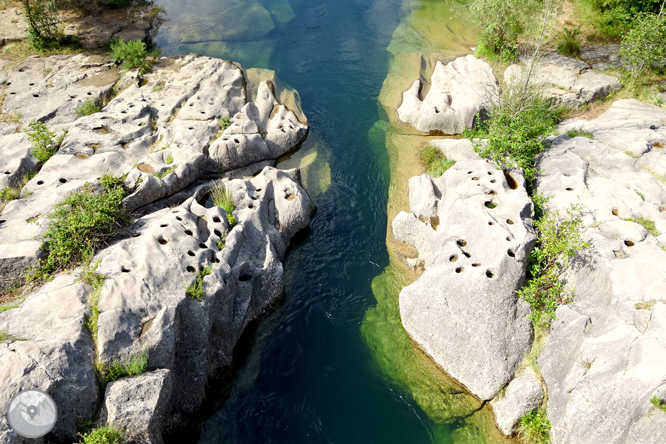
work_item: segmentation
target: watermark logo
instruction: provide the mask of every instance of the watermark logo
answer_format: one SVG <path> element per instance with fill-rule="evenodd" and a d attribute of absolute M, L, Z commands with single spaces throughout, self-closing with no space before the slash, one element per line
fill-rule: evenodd
<path fill-rule="evenodd" d="M 18 393 L 11 401 L 8 411 L 8 420 L 11 427 L 16 433 L 25 438 L 38 438 L 45 435 L 53 429 L 57 419 L 57 408 L 52 398 L 47 394 L 39 390 L 26 390 Z"/>

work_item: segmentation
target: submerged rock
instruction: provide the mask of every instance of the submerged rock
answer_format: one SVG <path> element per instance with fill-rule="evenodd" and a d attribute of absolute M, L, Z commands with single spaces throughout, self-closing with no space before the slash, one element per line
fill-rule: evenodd
<path fill-rule="evenodd" d="M 3 285 L 19 278 L 40 259 L 42 238 L 49 225 L 48 215 L 62 198 L 107 174 L 125 177 L 125 187 L 130 193 L 122 204 L 136 216 L 132 225 L 92 260 L 97 272 L 106 276 L 95 307 L 100 311 L 96 327 L 90 323 L 93 288 L 81 281 L 80 270 L 62 274 L 26 298 L 19 308 L 0 313 L 0 330 L 11 338 L 0 346 L 0 401 L 8 400 L 22 388 L 40 388 L 53 396 L 61 412 L 53 433 L 61 441 L 74 441 L 79 421 L 95 420 L 104 395 L 103 412 L 98 424 L 110 423 L 126 429 L 134 441 L 160 443 L 166 428 L 177 427 L 201 406 L 211 377 L 231 364 L 234 347 L 248 324 L 259 318 L 283 293 L 283 261 L 291 239 L 309 224 L 313 204 L 301 186 L 298 170 L 281 171 L 272 167 L 280 156 L 299 147 L 309 129 L 300 109 L 293 110 L 277 100 L 271 81 L 249 84 L 245 71 L 237 63 L 194 55 L 162 58 L 151 73 L 139 78 L 135 71 L 103 87 L 122 89 L 100 112 L 76 119 L 73 99 L 62 96 L 66 90 L 77 91 L 73 80 L 49 96 L 49 105 L 28 104 L 28 118 L 40 118 L 69 130 L 58 152 L 48 160 L 22 190 L 21 198 L 8 203 L 0 216 L 0 269 Z M 0 138 L 7 184 L 12 184 L 38 167 L 23 136 L 18 134 Z M 107 366 L 145 353 L 148 373 L 115 381 L 101 394 L 95 378 L 95 360 Z M 106 64 L 81 69 L 85 56 L 59 57 L 29 60 L 33 70 L 54 64 L 51 72 L 64 77 L 63 67 L 76 66 L 91 85 L 98 85 L 108 74 Z M 213 186 L 224 186 L 235 205 L 235 225 L 221 207 L 202 205 Z M 2 416 L 0 430 L 3 442 L 19 442 Z M 102 87 L 79 91 L 86 97 L 98 97 Z M 4 104 L 18 110 L 23 102 L 12 99 Z M 9 80 L 21 75 L 21 70 L 8 73 Z M 254 101 L 247 93 L 254 88 L 258 93 Z M 221 117 L 232 121 L 227 129 Z M 239 139 L 254 141 L 243 145 Z"/>
<path fill-rule="evenodd" d="M 393 221 L 393 232 L 396 238 L 413 246 L 418 252 L 418 258 L 410 260 L 413 266 L 426 269 L 415 283 L 404 288 L 400 294 L 400 312 L 403 325 L 410 336 L 442 369 L 462 384 L 473 394 L 483 400 L 489 400 L 511 379 L 531 345 L 531 325 L 527 317 L 529 306 L 514 294 L 524 281 L 527 258 L 535 241 L 532 225 L 532 203 L 524 189 L 522 177 L 515 173 L 505 174 L 484 160 L 465 160 L 457 163 L 438 180 L 425 175 L 410 179 L 410 213 L 401 212 Z"/>
<path fill-rule="evenodd" d="M 548 391 L 548 413 L 552 426 L 552 442 L 557 444 L 628 443 L 654 443 L 663 441 L 664 414 L 649 402 L 653 396 L 664 398 L 666 394 L 666 277 L 663 266 L 666 261 L 666 215 L 663 211 L 666 204 L 666 154 L 663 147 L 666 139 L 666 110 L 633 100 L 620 100 L 597 119 L 565 121 L 558 128 L 561 133 L 575 128 L 588 132 L 595 138 L 558 136 L 539 162 L 538 191 L 550 197 L 549 206 L 562 212 L 573 202 L 584 207 L 584 237 L 592 246 L 579 255 L 564 276 L 569 289 L 575 290 L 573 303 L 559 308 L 538 362 Z"/>
<path fill-rule="evenodd" d="M 476 116 L 486 110 L 493 98 L 499 95 L 499 85 L 490 66 L 485 62 L 469 55 L 457 59 L 445 65 L 441 62 L 437 61 L 430 83 L 430 88 L 426 96 L 422 98 L 424 83 L 421 79 L 416 80 L 410 89 L 404 92 L 402 102 L 398 109 L 398 113 L 400 120 L 411 125 L 417 129 L 424 132 L 437 131 L 446 134 L 460 134 L 466 128 L 473 128 Z"/>

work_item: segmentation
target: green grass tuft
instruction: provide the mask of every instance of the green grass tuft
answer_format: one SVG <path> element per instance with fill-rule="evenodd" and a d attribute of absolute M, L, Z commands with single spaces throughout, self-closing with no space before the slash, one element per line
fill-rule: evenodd
<path fill-rule="evenodd" d="M 177 163 L 169 168 L 160 172 L 154 173 L 154 176 L 161 179 L 172 173 L 177 169 L 178 165 Z"/>
<path fill-rule="evenodd" d="M 225 130 L 231 125 L 231 121 L 229 117 L 224 116 L 219 119 L 218 123 L 222 130 Z"/>
<path fill-rule="evenodd" d="M 524 442 L 532 444 L 550 444 L 550 431 L 551 425 L 546 415 L 545 410 L 541 409 L 535 409 L 524 415 L 520 420 L 518 431 L 519 436 Z"/>
<path fill-rule="evenodd" d="M 90 115 L 98 112 L 102 109 L 98 106 L 97 102 L 90 99 L 86 99 L 76 110 L 77 117 L 82 117 Z"/>
<path fill-rule="evenodd" d="M 425 168 L 427 174 L 434 178 L 438 178 L 447 170 L 455 164 L 455 162 L 446 158 L 437 148 L 429 144 L 419 148 L 419 157 L 421 165 Z"/>
<path fill-rule="evenodd" d="M 664 412 L 666 412 L 666 401 L 656 396 L 653 396 L 650 400 L 650 401 L 653 405 L 659 409 Z"/>
<path fill-rule="evenodd" d="M 105 384 L 119 379 L 125 377 L 137 376 L 147 371 L 148 354 L 145 350 L 135 355 L 126 356 L 115 362 L 107 366 L 102 363 L 99 367 L 100 373 Z"/>
<path fill-rule="evenodd" d="M 230 192 L 224 187 L 219 187 L 212 189 L 211 194 L 214 205 L 215 205 L 221 208 L 226 212 L 229 225 L 230 228 L 236 224 L 236 219 L 232 214 L 236 207 L 234 203 Z"/>
<path fill-rule="evenodd" d="M 105 425 L 96 429 L 95 429 L 88 433 L 80 435 L 82 440 L 78 444 L 125 444 L 129 442 L 126 436 L 126 432 L 109 425 Z"/>
<path fill-rule="evenodd" d="M 641 225 L 652 235 L 656 237 L 662 234 L 656 229 L 654 221 L 640 217 L 638 218 L 623 218 L 623 220 L 632 222 L 637 223 Z"/>
<path fill-rule="evenodd" d="M 186 289 L 186 295 L 194 299 L 201 299 L 204 295 L 204 291 L 203 287 L 204 283 L 204 277 L 211 274 L 212 266 L 203 267 L 196 276 L 196 280 Z"/>
<path fill-rule="evenodd" d="M 577 128 L 577 129 L 568 130 L 566 134 L 571 138 L 580 137 L 585 137 L 590 139 L 594 139 L 594 135 L 591 132 L 585 131 L 581 128 Z"/>

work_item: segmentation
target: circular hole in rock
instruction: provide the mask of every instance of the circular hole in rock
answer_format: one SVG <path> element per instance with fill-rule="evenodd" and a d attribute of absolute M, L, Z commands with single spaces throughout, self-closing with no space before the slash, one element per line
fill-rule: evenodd
<path fill-rule="evenodd" d="M 618 216 L 619 213 L 617 208 L 613 208 L 615 209 L 612 209 L 612 213 L 614 216 Z"/>
<path fill-rule="evenodd" d="M 494 276 L 494 275 L 490 270 L 486 270 L 486 277 L 491 278 L 495 277 Z"/>
<path fill-rule="evenodd" d="M 187 254 L 192 257 L 196 256 L 195 255 L 195 253 L 193 251 L 189 250 L 188 250 Z"/>
<path fill-rule="evenodd" d="M 142 172 L 146 173 L 151 174 L 155 172 L 154 168 L 152 166 L 145 163 L 142 163 L 137 165 L 137 169 Z"/>
<path fill-rule="evenodd" d="M 9 171 L 5 171 L 4 174 L 7 175 L 11 174 L 11 172 Z"/>
<path fill-rule="evenodd" d="M 190 131 L 194 130 L 194 127 L 188 127 L 188 131 L 189 129 Z"/>
<path fill-rule="evenodd" d="M 121 272 L 126 273 L 130 272 L 131 270 L 123 265 L 122 267 L 121 265 Z"/>
<path fill-rule="evenodd" d="M 64 178 L 60 178 L 59 181 L 60 183 L 64 184 L 68 182 L 68 180 Z"/>
<path fill-rule="evenodd" d="M 76 156 L 78 158 L 84 160 L 90 157 L 86 154 L 82 153 L 77 153 Z"/>
<path fill-rule="evenodd" d="M 508 255 L 513 258 L 515 257 L 515 254 L 510 248 L 507 252 Z"/>
<path fill-rule="evenodd" d="M 249 274 L 245 273 L 239 276 L 239 281 L 244 282 L 248 281 L 252 279 L 252 276 Z"/>
<path fill-rule="evenodd" d="M 238 144 L 239 143 L 240 143 L 238 139 L 236 138 L 234 138 L 234 142 Z"/>
<path fill-rule="evenodd" d="M 87 95 L 90 96 L 92 95 L 92 92 L 88 92 Z"/>
<path fill-rule="evenodd" d="M 504 175 L 506 180 L 509 187 L 509 188 L 514 190 L 518 188 L 518 185 L 515 179 L 506 171 L 504 171 Z"/>
<path fill-rule="evenodd" d="M 458 257 L 457 255 L 451 255 L 449 259 L 450 262 L 454 262 L 457 261 Z"/>
<path fill-rule="evenodd" d="M 633 247 L 635 245 L 634 242 L 627 240 L 626 241 L 625 239 L 624 244 L 629 247 Z"/>
<path fill-rule="evenodd" d="M 193 266 L 187 266 L 186 269 L 187 272 L 191 273 L 195 273 L 196 270 L 195 269 Z"/>
<path fill-rule="evenodd" d="M 248 203 L 248 208 L 250 209 L 254 209 L 252 208 L 254 207 L 252 203 L 250 203 L 249 205 Z"/>
<path fill-rule="evenodd" d="M 468 171 L 467 175 L 468 174 L 472 174 L 474 172 L 472 171 Z"/>
<path fill-rule="evenodd" d="M 189 230 L 186 230 L 184 231 L 186 235 L 191 236 L 193 235 L 193 232 L 192 231 L 188 229 Z"/>
<path fill-rule="evenodd" d="M 160 227 L 163 228 L 167 227 L 169 225 L 167 224 L 161 224 Z"/>
<path fill-rule="evenodd" d="M 217 216 L 213 216 L 213 222 L 217 223 L 221 223 L 221 219 Z"/>
<path fill-rule="evenodd" d="M 457 245 L 461 247 L 465 247 L 467 244 L 468 243 L 464 240 L 460 239 L 456 241 Z"/>
<path fill-rule="evenodd" d="M 488 195 L 492 196 L 496 195 L 496 192 L 493 190 L 492 190 L 486 194 L 488 194 Z"/>
<path fill-rule="evenodd" d="M 511 241 L 511 239 L 508 235 L 506 238 L 506 241 Z"/>
<path fill-rule="evenodd" d="M 10 95 L 14 95 L 17 93 L 13 92 L 10 92 Z"/>
<path fill-rule="evenodd" d="M 216 229 L 215 228 L 214 233 L 217 237 L 221 237 L 222 235 L 220 231 Z"/>
<path fill-rule="evenodd" d="M 490 171 L 487 172 L 488 175 L 492 175 L 493 173 Z"/>
<path fill-rule="evenodd" d="M 254 191 L 259 192 L 263 191 L 262 190 L 261 188 L 258 188 Z"/>
<path fill-rule="evenodd" d="M 6 220 L 0 220 L 0 224 L 2 224 L 6 222 Z"/>
<path fill-rule="evenodd" d="M 158 242 L 162 245 L 166 245 L 168 242 L 168 240 L 161 236 L 159 237 L 158 238 Z"/>
<path fill-rule="evenodd" d="M 39 96 L 40 95 L 35 93 L 31 95 L 35 98 L 38 98 Z"/>
<path fill-rule="evenodd" d="M 497 207 L 497 205 L 491 201 L 488 201 L 484 203 L 485 207 L 490 208 L 488 209 L 493 209 Z"/>
<path fill-rule="evenodd" d="M 29 86 L 34 86 L 34 83 L 30 83 Z"/>
<path fill-rule="evenodd" d="M 206 249 L 209 247 L 204 243 L 200 243 L 199 246 L 202 249 Z"/>
<path fill-rule="evenodd" d="M 456 273 L 461 273 L 464 269 L 463 267 L 459 267 L 455 269 Z"/>
<path fill-rule="evenodd" d="M 213 263 L 220 263 L 220 261 L 217 257 L 213 257 L 212 262 Z"/>
<path fill-rule="evenodd" d="M 494 179 L 490 180 L 490 183 L 496 183 L 496 181 L 497 180 Z"/>
<path fill-rule="evenodd" d="M 489 223 L 488 221 L 488 225 L 492 226 L 493 224 L 494 226 L 494 222 L 490 221 Z"/>
<path fill-rule="evenodd" d="M 473 262 L 472 267 L 478 267 L 482 265 L 479 263 L 474 263 Z"/>
<path fill-rule="evenodd" d="M 478 181 L 479 179 L 479 177 L 472 177 L 473 182 L 474 181 Z"/>
<path fill-rule="evenodd" d="M 176 220 L 181 221 L 182 221 L 182 218 L 180 216 L 176 216 Z"/>
<path fill-rule="evenodd" d="M 39 180 L 37 183 L 37 185 L 43 185 L 44 183 L 44 181 L 43 180 Z"/>
<path fill-rule="evenodd" d="M 569 187 L 568 188 L 567 186 L 566 191 L 573 191 L 573 188 Z"/>
<path fill-rule="evenodd" d="M 463 250 L 463 254 L 466 258 L 470 258 L 471 256 L 468 252 L 464 252 Z"/>
<path fill-rule="evenodd" d="M 515 223 L 510 219 L 508 219 L 506 220 L 507 224 L 512 225 Z"/>

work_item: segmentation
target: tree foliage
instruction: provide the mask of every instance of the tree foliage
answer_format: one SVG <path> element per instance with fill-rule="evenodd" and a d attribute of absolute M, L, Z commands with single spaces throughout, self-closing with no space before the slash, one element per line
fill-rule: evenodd
<path fill-rule="evenodd" d="M 653 70 L 662 69 L 666 66 L 666 16 L 663 14 L 644 13 L 637 16 L 629 32 L 622 38 L 620 55 L 625 64 L 630 76 L 635 79 L 644 72 Z"/>

